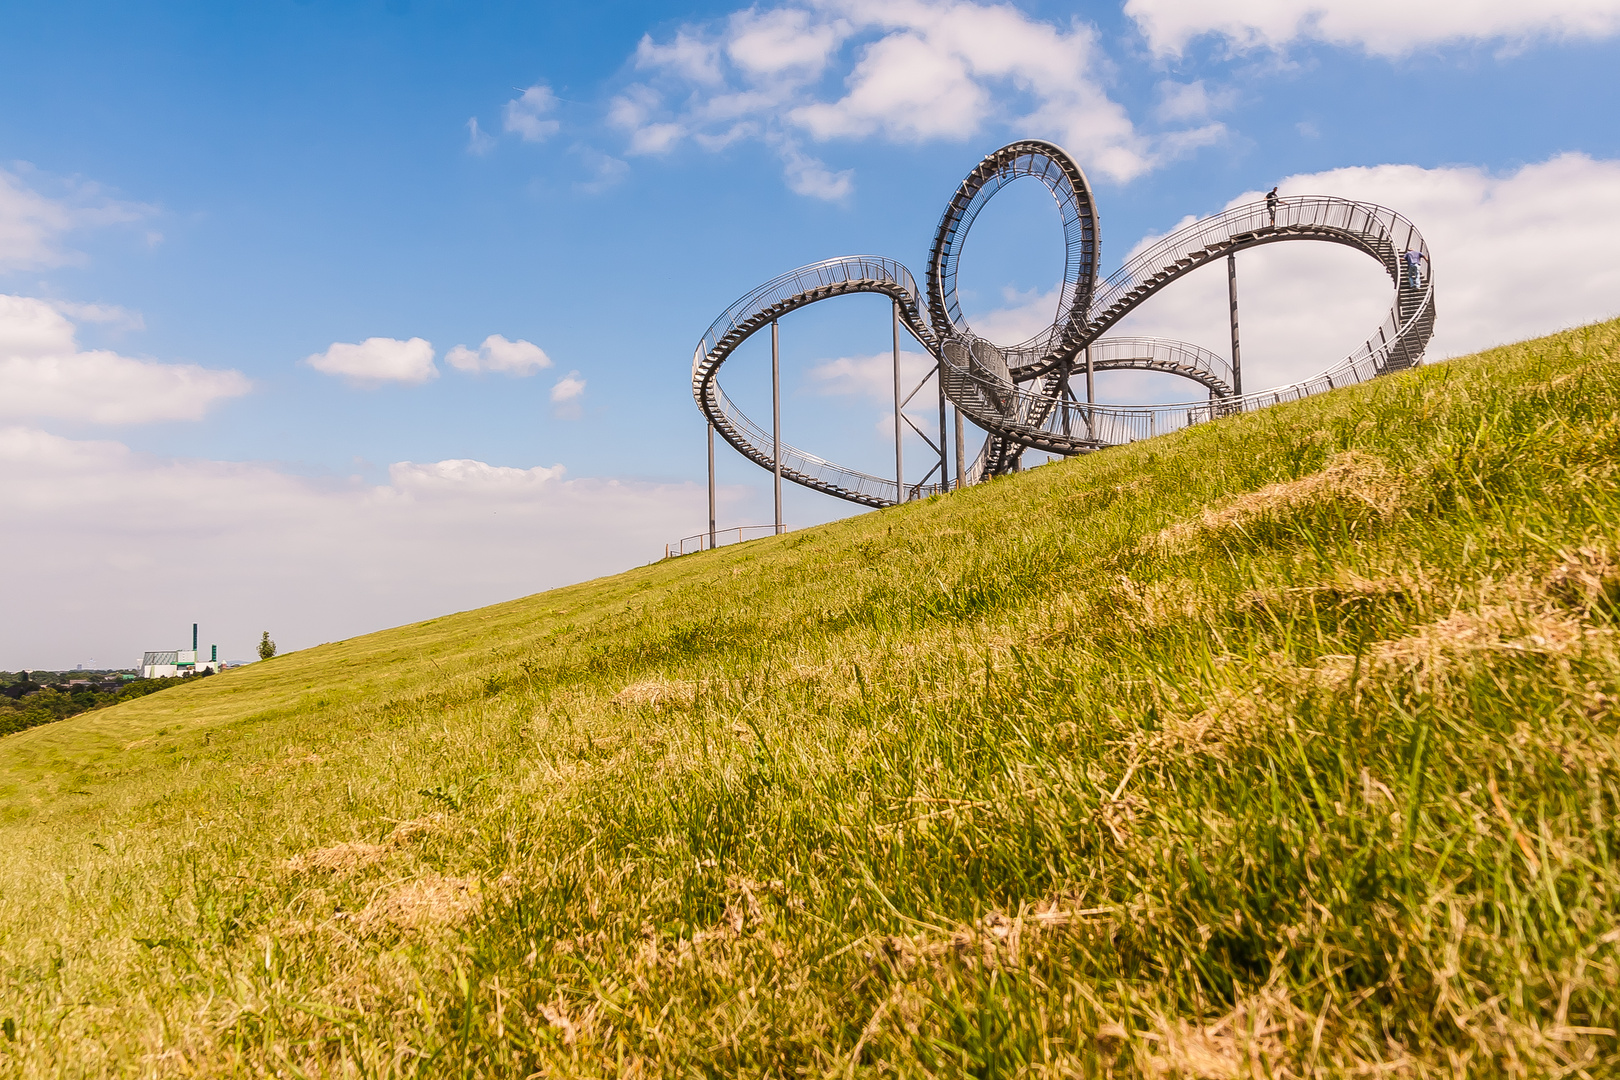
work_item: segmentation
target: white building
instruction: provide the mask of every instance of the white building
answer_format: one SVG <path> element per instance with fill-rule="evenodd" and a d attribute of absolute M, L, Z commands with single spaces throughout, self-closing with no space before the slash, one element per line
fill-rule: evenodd
<path fill-rule="evenodd" d="M 147 679 L 172 677 L 203 672 L 217 672 L 223 668 L 217 657 L 217 645 L 211 646 L 210 660 L 200 661 L 197 643 L 198 625 L 193 623 L 193 645 L 191 650 L 151 651 L 144 652 L 140 676 Z"/>

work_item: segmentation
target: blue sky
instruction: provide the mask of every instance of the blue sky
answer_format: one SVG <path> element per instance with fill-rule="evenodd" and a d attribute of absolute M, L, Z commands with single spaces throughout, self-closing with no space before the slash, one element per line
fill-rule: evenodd
<path fill-rule="evenodd" d="M 294 648 L 644 563 L 703 522 L 702 428 L 687 382 L 692 346 L 716 313 L 758 281 L 817 258 L 862 251 L 897 257 L 919 274 L 938 214 L 962 175 L 995 146 L 1025 135 L 1060 141 L 1089 172 L 1101 205 L 1105 272 L 1142 239 L 1277 183 L 1384 201 L 1416 219 L 1435 251 L 1442 323 L 1433 358 L 1620 313 L 1620 0 L 1583 0 L 1543 12 L 1497 3 L 1288 0 L 1058 4 L 433 4 L 399 3 L 5 4 L 0 53 L 0 343 L 1 554 L 31 570 L 0 633 L 0 666 L 126 665 L 202 620 L 229 655 L 248 655 L 262 628 Z M 877 472 L 885 468 L 882 306 L 854 299 L 784 321 L 787 436 L 806 448 Z M 1259 374 L 1281 382 L 1347 353 L 1375 323 L 1388 286 L 1340 252 L 1258 256 L 1244 272 Z M 1012 188 L 976 224 L 963 277 L 970 314 L 1015 322 L 1055 281 L 1057 220 L 1042 192 Z M 1143 312 L 1137 328 L 1222 345 L 1214 278 Z M 767 476 L 722 449 L 723 525 L 769 520 Z M 757 348 L 727 370 L 727 387 L 748 406 L 764 403 L 765 371 Z M 790 494 L 790 524 L 825 520 L 853 509 L 808 492 Z M 1124 400 L 1182 391 L 1138 379 L 1112 387 Z"/>

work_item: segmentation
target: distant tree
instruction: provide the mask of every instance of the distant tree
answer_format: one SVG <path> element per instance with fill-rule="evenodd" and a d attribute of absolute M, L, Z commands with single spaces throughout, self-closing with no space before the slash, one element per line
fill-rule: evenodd
<path fill-rule="evenodd" d="M 261 660 L 267 660 L 276 655 L 277 646 L 270 638 L 268 631 L 264 631 L 258 646 L 258 654 Z"/>

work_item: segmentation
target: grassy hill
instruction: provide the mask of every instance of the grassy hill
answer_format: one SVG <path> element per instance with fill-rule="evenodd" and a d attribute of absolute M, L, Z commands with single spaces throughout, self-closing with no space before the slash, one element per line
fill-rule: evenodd
<path fill-rule="evenodd" d="M 235 673 L 0 739 L 0 1074 L 11 1076 L 908 1075 L 1601 1075 L 1620 1066 L 1620 739 L 1620 488 L 1620 320 L 1024 473 L 954 495 L 280 657 Z"/>

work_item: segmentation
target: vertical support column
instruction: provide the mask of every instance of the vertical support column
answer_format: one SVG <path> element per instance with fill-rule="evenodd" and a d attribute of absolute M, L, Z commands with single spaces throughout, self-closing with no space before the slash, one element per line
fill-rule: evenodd
<path fill-rule="evenodd" d="M 903 474 L 902 439 L 903 434 L 901 413 L 902 401 L 899 336 L 900 332 L 899 306 L 897 301 L 891 301 L 892 313 L 895 453 L 897 488 L 897 502 L 905 502 Z"/>
<path fill-rule="evenodd" d="M 780 427 L 780 384 L 779 329 L 777 320 L 773 320 L 771 326 L 773 418 L 772 422 L 775 525 L 775 533 L 780 534 L 784 531 Z"/>
<path fill-rule="evenodd" d="M 1235 252 L 1230 252 L 1227 259 L 1229 283 L 1229 308 L 1231 335 L 1231 359 L 1234 397 L 1242 397 L 1242 386 L 1237 284 Z"/>
<path fill-rule="evenodd" d="M 955 484 L 958 489 L 966 486 L 965 438 L 964 423 L 960 408 L 953 409 L 954 417 L 955 457 L 956 462 L 955 475 Z"/>
<path fill-rule="evenodd" d="M 947 399 L 944 387 L 944 371 L 942 358 L 936 357 L 936 368 L 935 375 L 938 393 L 939 417 L 939 487 L 941 491 L 949 490 L 950 486 L 948 469 L 949 461 L 947 450 Z"/>
<path fill-rule="evenodd" d="M 1095 441 L 1097 437 L 1094 413 L 1091 407 L 1095 404 L 1094 381 L 1094 366 L 1091 345 L 1085 347 L 1086 383 L 1086 397 L 1088 408 L 1086 412 L 1088 438 Z"/>
<path fill-rule="evenodd" d="M 716 488 L 714 442 L 714 427 L 712 422 L 707 424 L 708 492 L 708 540 L 711 551 L 716 545 Z"/>

